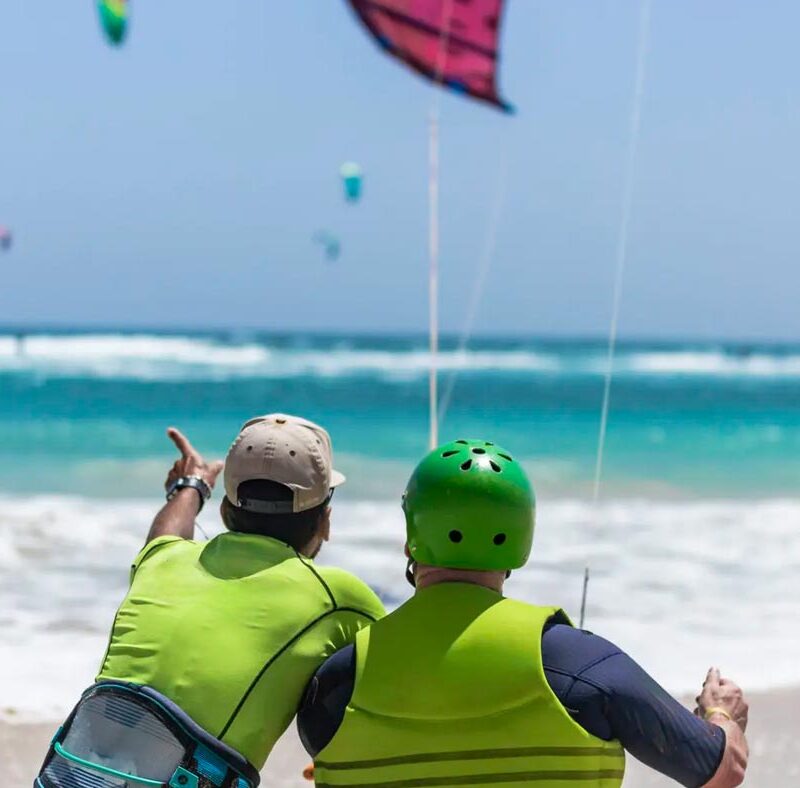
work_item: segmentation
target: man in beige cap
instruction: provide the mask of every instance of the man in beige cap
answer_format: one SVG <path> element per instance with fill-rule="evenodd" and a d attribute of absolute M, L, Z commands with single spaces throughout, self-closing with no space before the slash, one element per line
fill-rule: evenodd
<path fill-rule="evenodd" d="M 343 570 L 315 566 L 312 559 L 329 536 L 331 495 L 345 477 L 333 468 L 330 436 L 322 427 L 298 417 L 274 414 L 248 420 L 232 444 L 224 465 L 225 494 L 220 512 L 227 531 L 207 542 L 193 542 L 195 517 L 208 499 L 224 464 L 205 461 L 181 432 L 171 427 L 168 433 L 181 455 L 169 472 L 166 483 L 168 501 L 154 519 L 145 546 L 133 562 L 130 588 L 118 611 L 98 677 L 55 738 L 38 779 L 44 788 L 82 783 L 101 774 L 159 780 L 171 786 L 217 786 L 244 788 L 257 784 L 258 774 L 273 746 L 293 718 L 308 680 L 326 658 L 353 641 L 357 632 L 385 613 L 379 599 L 364 583 Z M 176 762 L 172 750 L 161 752 L 170 736 L 181 740 L 185 757 Z M 144 707 L 166 730 L 147 738 L 155 722 L 140 723 Z M 103 725 L 87 724 L 99 714 L 106 718 Z M 203 782 L 213 772 L 218 781 Z M 188 729 L 195 738 L 183 740 Z"/>

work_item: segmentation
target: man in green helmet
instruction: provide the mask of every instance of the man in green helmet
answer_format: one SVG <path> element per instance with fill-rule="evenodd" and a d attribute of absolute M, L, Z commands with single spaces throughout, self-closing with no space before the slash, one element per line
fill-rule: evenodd
<path fill-rule="evenodd" d="M 535 504 L 532 488 L 520 464 L 508 452 L 488 442 L 459 440 L 432 451 L 413 472 L 402 501 L 407 523 L 407 574 L 416 594 L 393 613 L 357 634 L 355 643 L 327 660 L 310 684 L 297 719 L 302 740 L 315 761 L 317 786 L 388 788 L 455 785 L 619 788 L 622 783 L 626 749 L 650 766 L 686 786 L 730 788 L 742 782 L 747 761 L 745 729 L 748 708 L 738 687 L 710 670 L 693 715 L 673 699 L 629 657 L 607 640 L 574 628 L 558 607 L 539 607 L 505 598 L 501 592 L 508 573 L 526 564 L 532 544 Z"/>
<path fill-rule="evenodd" d="M 355 633 L 385 613 L 379 599 L 363 582 L 343 570 L 315 566 L 313 559 L 329 536 L 331 496 L 345 477 L 333 468 L 329 434 L 315 423 L 282 413 L 248 420 L 230 448 L 224 466 L 225 495 L 219 512 L 228 531 L 207 542 L 193 541 L 195 520 L 222 470 L 222 462 L 207 462 L 177 429 L 167 431 L 181 454 L 167 475 L 167 503 L 155 517 L 145 545 L 132 564 L 130 588 L 117 613 L 99 675 L 55 737 L 36 784 L 40 788 L 92 788 L 147 785 L 186 788 L 253 788 L 270 750 L 292 720 L 309 679 L 325 658 L 353 641 Z"/>

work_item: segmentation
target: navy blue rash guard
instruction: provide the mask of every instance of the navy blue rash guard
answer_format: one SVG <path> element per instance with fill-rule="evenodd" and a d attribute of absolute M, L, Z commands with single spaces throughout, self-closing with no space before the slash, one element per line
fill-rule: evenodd
<path fill-rule="evenodd" d="M 725 748 L 725 730 L 693 715 L 662 688 L 632 659 L 612 643 L 591 633 L 554 621 L 543 631 L 542 658 L 548 683 L 571 717 L 588 732 L 604 740 L 617 739 L 628 752 L 651 768 L 690 788 L 697 788 L 708 782 L 717 770 Z M 351 645 L 332 656 L 321 666 L 308 686 L 298 714 L 298 727 L 301 740 L 313 758 L 329 743 L 341 723 L 353 690 L 355 671 L 355 648 Z"/>

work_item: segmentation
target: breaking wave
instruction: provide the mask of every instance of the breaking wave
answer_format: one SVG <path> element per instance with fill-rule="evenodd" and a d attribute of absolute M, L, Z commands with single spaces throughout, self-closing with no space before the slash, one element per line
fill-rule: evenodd
<path fill-rule="evenodd" d="M 800 499 L 670 501 L 643 499 L 613 499 L 596 508 L 580 499 L 550 499 L 541 502 L 533 554 L 529 566 L 511 576 L 508 594 L 531 602 L 561 605 L 574 616 L 579 608 L 583 567 L 591 564 L 587 626 L 622 646 L 669 689 L 682 691 L 696 688 L 711 663 L 751 689 L 800 683 L 798 618 L 800 611 L 795 581 L 800 571 L 800 542 L 794 537 L 800 517 Z M 142 545 L 150 520 L 161 501 L 100 501 L 85 497 L 44 496 L 0 496 L 0 590 L 4 638 L 0 639 L 0 713 L 11 708 L 18 715 L 51 716 L 62 714 L 94 677 L 117 605 L 126 590 L 130 561 Z M 393 608 L 411 593 L 403 577 L 403 517 L 397 502 L 360 500 L 335 505 L 332 538 L 320 561 L 346 567 L 368 581 Z M 222 530 L 212 506 L 205 509 L 199 522 L 211 536 Z"/>
<path fill-rule="evenodd" d="M 201 335 L 109 334 L 38 334 L 26 336 L 0 335 L 0 373 L 37 375 L 47 377 L 87 377 L 149 381 L 222 380 L 239 378 L 340 377 L 370 376 L 399 381 L 419 378 L 427 374 L 431 357 L 421 344 L 388 349 L 379 345 L 358 347 L 346 342 L 309 343 L 292 348 L 269 340 L 233 342 Z M 621 376 L 646 376 L 658 378 L 673 376 L 800 379 L 800 350 L 676 347 L 669 349 L 640 346 L 620 349 L 614 374 Z M 437 360 L 441 371 L 530 375 L 599 376 L 605 371 L 605 353 L 602 346 L 580 347 L 510 343 L 506 346 L 482 347 L 479 342 L 475 350 L 444 349 Z"/>

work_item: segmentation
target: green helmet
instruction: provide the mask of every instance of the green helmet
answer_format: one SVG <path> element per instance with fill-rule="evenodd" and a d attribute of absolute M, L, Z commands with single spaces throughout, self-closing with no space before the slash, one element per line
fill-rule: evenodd
<path fill-rule="evenodd" d="M 463 569 L 510 570 L 524 566 L 530 554 L 535 520 L 535 499 L 532 487 L 523 469 L 506 450 L 489 442 L 473 440 L 458 440 L 439 447 L 427 455 L 415 469 L 408 483 L 403 499 L 409 551 L 414 561 L 434 566 Z"/>

